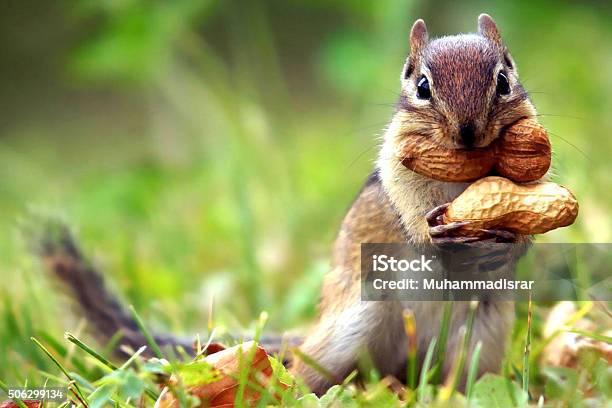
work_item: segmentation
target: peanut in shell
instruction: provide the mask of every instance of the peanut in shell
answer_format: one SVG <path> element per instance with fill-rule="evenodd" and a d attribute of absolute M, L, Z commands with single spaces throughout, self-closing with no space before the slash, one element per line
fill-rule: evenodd
<path fill-rule="evenodd" d="M 453 149 L 442 146 L 434 142 L 428 137 L 421 135 L 407 135 L 397 154 L 405 167 L 417 173 L 436 180 L 451 182 L 464 182 L 477 180 L 493 172 L 517 182 L 528 182 L 537 180 L 546 174 L 551 162 L 551 147 L 545 129 L 535 120 L 524 118 L 516 122 L 503 131 L 502 135 L 490 145 L 484 148 L 469 149 Z"/>
<path fill-rule="evenodd" d="M 487 174 L 495 164 L 495 159 L 488 149 L 476 149 L 472 150 L 456 149 L 449 149 L 431 142 L 427 136 L 416 135 L 406 141 L 407 146 L 400 150 L 404 151 L 402 164 L 406 167 L 415 172 L 436 180 L 451 182 L 461 182 L 477 180 Z"/>
<path fill-rule="evenodd" d="M 499 138 L 496 142 L 494 147 L 497 160 L 495 164 L 495 171 L 500 175 L 516 182 L 525 182 L 534 181 L 539 179 L 546 174 L 550 166 L 551 158 L 551 146 L 548 137 L 544 128 L 535 121 L 525 119 L 517 122 L 504 131 L 503 137 Z"/>
<path fill-rule="evenodd" d="M 458 234 L 472 235 L 483 229 L 495 229 L 506 230 L 525 235 L 540 234 L 558 228 L 570 225 L 575 221 L 578 213 L 578 202 L 572 193 L 564 187 L 555 183 L 547 182 L 525 185 L 518 185 L 503 177 L 490 176 L 479 180 L 471 185 L 450 204 L 443 217 L 445 223 L 460 221 L 468 221 L 468 225 L 462 226 Z"/>

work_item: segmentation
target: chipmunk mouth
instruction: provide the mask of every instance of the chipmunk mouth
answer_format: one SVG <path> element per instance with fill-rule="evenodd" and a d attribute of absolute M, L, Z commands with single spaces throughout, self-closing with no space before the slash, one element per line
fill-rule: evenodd
<path fill-rule="evenodd" d="M 460 125 L 459 125 L 456 139 L 456 143 L 462 148 L 468 150 L 475 148 L 477 141 L 483 139 L 479 132 L 478 132 L 474 124 L 470 123 L 465 123 Z"/>
<path fill-rule="evenodd" d="M 547 172 L 550 165 L 550 159 L 551 149 L 545 129 L 538 123 L 528 118 L 513 122 L 509 127 L 499 127 L 499 134 L 503 133 L 503 137 L 497 137 L 484 148 L 474 147 L 470 149 L 460 148 L 449 148 L 439 143 L 433 138 L 422 135 L 413 135 L 403 140 L 396 152 L 396 156 L 404 167 L 414 172 L 438 181 L 459 182 L 471 182 L 490 175 L 499 175 L 520 182 L 536 181 Z"/>
<path fill-rule="evenodd" d="M 485 132 L 484 140 L 486 143 L 479 147 L 488 147 L 502 136 L 507 130 L 521 121 L 530 118 L 529 116 L 521 116 L 507 123 L 494 123 L 489 126 Z"/>
<path fill-rule="evenodd" d="M 484 130 L 480 131 L 472 125 L 469 124 L 460 126 L 454 138 L 456 149 L 468 151 L 487 148 L 503 135 L 506 131 L 518 122 L 528 118 L 525 116 L 521 116 L 507 123 L 501 123 L 497 121 L 493 121 L 485 125 Z"/>

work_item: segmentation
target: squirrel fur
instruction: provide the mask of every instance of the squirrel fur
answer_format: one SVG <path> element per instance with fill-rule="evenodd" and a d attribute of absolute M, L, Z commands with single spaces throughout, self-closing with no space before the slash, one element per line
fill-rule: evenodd
<path fill-rule="evenodd" d="M 415 317 L 420 362 L 432 338 L 438 335 L 445 302 L 362 301 L 360 289 L 360 243 L 407 243 L 435 247 L 426 218 L 431 209 L 453 201 L 469 184 L 436 181 L 411 171 L 402 165 L 396 154 L 399 145 L 411 134 L 426 135 L 439 144 L 455 149 L 487 146 L 500 135 L 503 128 L 522 118 L 535 116 L 535 109 L 519 82 L 515 65 L 491 17 L 483 13 L 478 19 L 479 33 L 449 36 L 429 41 L 425 23 L 419 19 L 412 27 L 410 39 L 411 53 L 405 63 L 401 78 L 401 95 L 391 122 L 387 127 L 375 169 L 345 217 L 334 247 L 331 270 L 324 280 L 319 320 L 301 347 L 301 352 L 309 356 L 335 375 L 331 380 L 298 359 L 292 367 L 293 372 L 302 377 L 315 393 L 324 393 L 337 379 L 342 379 L 356 368 L 360 352 L 367 351 L 381 376 L 393 375 L 401 378 L 406 371 L 407 343 L 402 314 L 404 309 L 410 309 Z M 469 352 L 479 340 L 483 342 L 478 374 L 500 371 L 505 343 L 514 320 L 514 306 L 512 302 L 494 302 L 478 305 Z M 469 302 L 455 302 L 451 317 L 450 336 L 443 370 L 446 374 L 460 347 L 459 331 L 468 316 Z M 424 77 L 429 81 L 431 97 L 425 100 L 418 97 L 417 83 Z M 511 92 L 507 95 L 496 94 L 498 76 L 501 71 L 506 78 Z M 530 237 L 517 236 L 513 242 L 526 243 Z"/>

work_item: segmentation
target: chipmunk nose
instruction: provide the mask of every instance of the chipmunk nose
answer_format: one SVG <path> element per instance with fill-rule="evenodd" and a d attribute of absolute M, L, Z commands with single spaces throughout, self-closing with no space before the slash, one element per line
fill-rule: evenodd
<path fill-rule="evenodd" d="M 474 126 L 471 124 L 464 124 L 459 126 L 459 135 L 463 143 L 466 148 L 470 148 L 474 147 L 476 137 L 475 132 Z"/>

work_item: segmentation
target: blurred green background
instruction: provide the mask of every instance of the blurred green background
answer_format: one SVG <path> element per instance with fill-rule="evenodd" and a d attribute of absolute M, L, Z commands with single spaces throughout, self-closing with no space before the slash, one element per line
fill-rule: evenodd
<path fill-rule="evenodd" d="M 545 242 L 610 242 L 612 238 L 612 97 L 612 9 L 609 2 L 518 1 L 514 2 L 396 1 L 170 1 L 121 0 L 56 2 L 6 0 L 0 6 L 0 115 L 0 378 L 18 380 L 46 364 L 31 345 L 28 336 L 44 332 L 56 338 L 79 327 L 78 316 L 67 312 L 69 303 L 42 274 L 40 266 L 28 253 L 15 227 L 30 207 L 61 213 L 77 228 L 81 241 L 106 272 L 111 286 L 154 327 L 187 334 L 207 332 L 210 303 L 214 296 L 214 324 L 234 330 L 248 328 L 262 309 L 270 313 L 268 328 L 276 331 L 307 324 L 314 316 L 321 279 L 327 268 L 331 244 L 346 209 L 372 168 L 382 130 L 392 113 L 399 89 L 399 74 L 408 51 L 408 32 L 415 18 L 425 18 L 431 36 L 475 31 L 477 14 L 488 11 L 496 20 L 517 63 L 522 81 L 541 113 L 541 122 L 549 129 L 554 149 L 555 181 L 569 186 L 580 200 L 581 214 L 575 225 L 538 237 Z"/>

